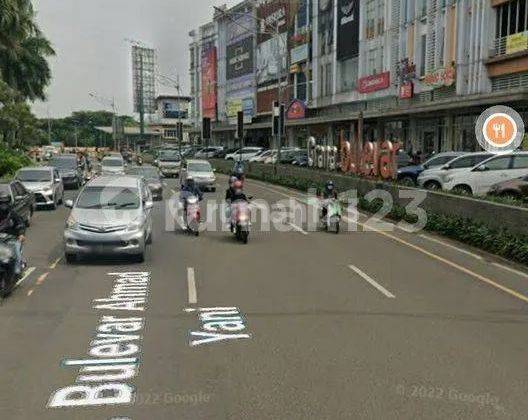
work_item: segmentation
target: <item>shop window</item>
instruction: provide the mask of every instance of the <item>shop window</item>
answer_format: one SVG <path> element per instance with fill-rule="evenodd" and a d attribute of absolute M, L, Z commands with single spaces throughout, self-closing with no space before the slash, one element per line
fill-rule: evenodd
<path fill-rule="evenodd" d="M 340 74 L 341 79 L 340 88 L 340 92 L 345 92 L 353 90 L 356 88 L 358 76 L 358 57 L 350 59 L 340 62 L 341 69 Z"/>
<path fill-rule="evenodd" d="M 301 72 L 296 74 L 296 98 L 300 100 L 305 101 L 307 100 L 307 79 L 305 73 Z"/>
<path fill-rule="evenodd" d="M 427 42 L 427 35 L 425 34 L 421 36 L 421 46 L 420 67 L 420 76 L 425 76 L 426 70 L 426 58 L 427 46 L 426 48 Z"/>

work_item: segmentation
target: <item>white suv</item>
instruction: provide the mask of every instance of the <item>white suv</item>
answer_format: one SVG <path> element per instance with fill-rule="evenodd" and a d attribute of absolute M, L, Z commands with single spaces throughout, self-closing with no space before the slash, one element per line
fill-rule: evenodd
<path fill-rule="evenodd" d="M 238 160 L 247 161 L 262 151 L 263 149 L 259 147 L 246 147 L 241 149 L 240 149 L 233 153 L 229 154 L 225 156 L 225 160 Z"/>
<path fill-rule="evenodd" d="M 482 196 L 486 195 L 494 184 L 528 175 L 528 152 L 516 152 L 512 153 L 495 155 L 474 167 L 451 175 L 447 175 L 444 185 L 445 190 L 454 190 L 478 196 Z"/>
<path fill-rule="evenodd" d="M 475 153 L 470 153 L 457 157 L 440 167 L 436 167 L 423 171 L 418 177 L 417 181 L 420 187 L 432 190 L 436 190 L 443 189 L 446 178 L 451 175 L 458 172 L 468 170 L 478 164 L 494 155 L 488 152 L 477 152 Z"/>

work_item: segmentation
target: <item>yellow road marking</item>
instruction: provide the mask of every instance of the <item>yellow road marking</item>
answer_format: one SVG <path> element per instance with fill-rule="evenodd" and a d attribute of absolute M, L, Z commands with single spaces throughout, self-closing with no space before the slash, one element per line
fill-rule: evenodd
<path fill-rule="evenodd" d="M 477 279 L 478 280 L 504 292 L 518 299 L 528 303 L 528 297 L 514 290 L 500 284 L 486 277 L 474 272 L 471 270 L 440 256 L 434 254 L 418 246 L 408 242 L 395 236 L 366 225 L 360 222 L 354 222 L 361 226 L 409 247 L 436 260 L 448 265 Z M 351 219 L 347 220 L 351 222 Z"/>
<path fill-rule="evenodd" d="M 56 259 L 49 267 L 51 269 L 55 269 L 62 258 L 63 257 L 60 257 Z"/>

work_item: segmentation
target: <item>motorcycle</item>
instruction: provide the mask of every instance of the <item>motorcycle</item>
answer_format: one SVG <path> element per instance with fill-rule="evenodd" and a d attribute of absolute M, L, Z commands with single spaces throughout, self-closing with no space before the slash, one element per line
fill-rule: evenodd
<path fill-rule="evenodd" d="M 326 199 L 328 200 L 323 200 L 322 205 L 323 208 L 326 207 L 326 216 L 323 212 L 321 215 L 321 221 L 325 229 L 329 232 L 333 232 L 336 234 L 338 234 L 340 230 L 340 225 L 342 214 L 341 206 L 338 200 L 334 199 Z"/>
<path fill-rule="evenodd" d="M 195 236 L 199 236 L 199 229 L 201 216 L 201 212 L 199 202 L 199 198 L 193 195 L 191 195 L 185 198 L 185 213 L 186 221 L 185 219 L 186 227 L 188 232 L 194 234 Z"/>
<path fill-rule="evenodd" d="M 16 240 L 12 235 L 1 233 L 0 236 L 0 298 L 5 298 L 12 292 L 16 285 L 17 280 L 21 277 L 21 273 L 17 274 L 15 271 L 16 265 L 16 257 L 14 247 L 14 241 Z"/>
<path fill-rule="evenodd" d="M 230 225 L 232 233 L 234 234 L 237 240 L 247 244 L 249 239 L 250 227 L 250 212 L 249 203 L 246 201 L 238 201 L 231 204 L 231 216 Z"/>

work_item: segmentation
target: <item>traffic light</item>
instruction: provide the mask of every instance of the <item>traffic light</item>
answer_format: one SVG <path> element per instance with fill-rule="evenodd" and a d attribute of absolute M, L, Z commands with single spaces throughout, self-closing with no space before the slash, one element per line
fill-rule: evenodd
<path fill-rule="evenodd" d="M 242 140 L 244 136 L 244 115 L 243 111 L 238 111 L 237 116 L 237 125 L 236 138 L 240 140 Z"/>

